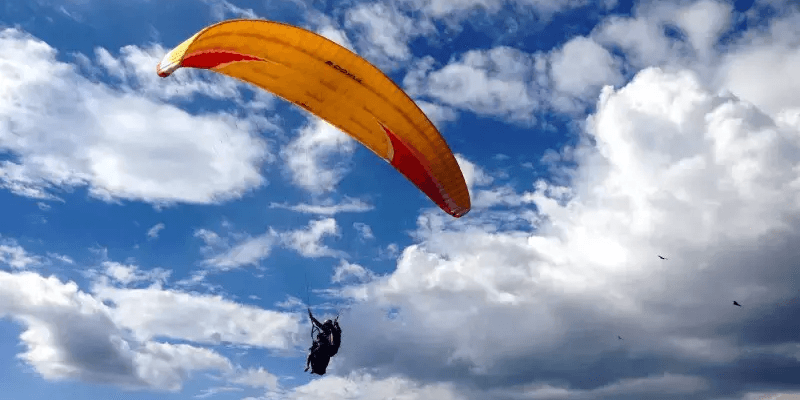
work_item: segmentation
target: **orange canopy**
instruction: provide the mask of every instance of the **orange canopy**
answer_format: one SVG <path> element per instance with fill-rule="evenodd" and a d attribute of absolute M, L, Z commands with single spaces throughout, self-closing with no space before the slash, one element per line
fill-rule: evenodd
<path fill-rule="evenodd" d="M 470 197 L 461 169 L 447 144 L 436 128 L 408 95 L 380 70 L 361 57 L 330 40 L 308 30 L 281 23 L 263 20 L 229 20 L 205 28 L 169 52 L 157 66 L 158 76 L 166 77 L 180 67 L 207 69 L 253 84 L 301 107 L 345 132 L 392 165 L 446 212 L 456 217 L 464 216 L 471 208 Z"/>

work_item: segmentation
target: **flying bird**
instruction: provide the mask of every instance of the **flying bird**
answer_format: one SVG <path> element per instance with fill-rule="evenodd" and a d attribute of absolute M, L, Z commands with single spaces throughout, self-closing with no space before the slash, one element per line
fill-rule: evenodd
<path fill-rule="evenodd" d="M 733 301 L 733 305 L 741 307 L 741 306 L 737 301 Z"/>
<path fill-rule="evenodd" d="M 620 335 L 619 337 L 618 335 L 618 339 L 620 340 L 623 340 Z"/>
<path fill-rule="evenodd" d="M 668 259 L 660 255 L 658 255 L 659 258 L 663 260 L 667 260 Z"/>

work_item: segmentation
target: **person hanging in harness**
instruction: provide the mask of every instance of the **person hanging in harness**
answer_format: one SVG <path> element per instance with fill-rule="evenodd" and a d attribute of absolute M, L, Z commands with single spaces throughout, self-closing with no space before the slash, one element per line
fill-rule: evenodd
<path fill-rule="evenodd" d="M 306 367 L 304 371 L 308 371 L 310 366 L 313 374 L 324 375 L 331 357 L 335 356 L 338 352 L 341 342 L 341 329 L 338 323 L 338 317 L 333 321 L 329 319 L 322 323 L 314 318 L 309 307 L 308 311 L 311 321 L 314 325 L 312 328 L 312 336 L 315 327 L 318 332 L 309 350 L 309 354 L 307 358 Z"/>

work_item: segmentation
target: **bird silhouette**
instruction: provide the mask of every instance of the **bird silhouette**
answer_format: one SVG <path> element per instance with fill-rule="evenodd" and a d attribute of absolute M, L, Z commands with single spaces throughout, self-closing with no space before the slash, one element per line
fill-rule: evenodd
<path fill-rule="evenodd" d="M 620 340 L 623 340 L 620 335 L 619 337 L 618 335 L 618 339 Z"/>
<path fill-rule="evenodd" d="M 658 255 L 659 258 L 663 260 L 667 260 L 668 259 L 660 255 Z"/>
<path fill-rule="evenodd" d="M 733 305 L 741 307 L 741 306 L 737 301 L 733 301 Z"/>

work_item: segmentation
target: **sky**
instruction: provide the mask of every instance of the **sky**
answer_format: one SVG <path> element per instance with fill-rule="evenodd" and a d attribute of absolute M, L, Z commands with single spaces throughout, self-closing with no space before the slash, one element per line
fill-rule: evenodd
<path fill-rule="evenodd" d="M 617 399 L 755 400 L 800 398 L 800 96 L 800 4 L 794 1 L 450 0 L 268 0 L 6 0 L 0 3 L 0 372 L 3 397 L 16 399 L 85 398 L 257 400 L 298 399 L 498 400 Z M 155 67 L 165 53 L 207 25 L 230 18 L 268 18 L 314 31 L 362 55 L 402 87 L 431 118 L 457 157 L 472 197 L 472 210 L 459 220 L 447 215 L 387 163 L 337 129 L 269 93 L 209 71 L 181 70 L 162 80 Z M 323 377 L 302 372 L 311 338 L 306 306 L 322 319 L 340 314 L 343 344 Z"/>

